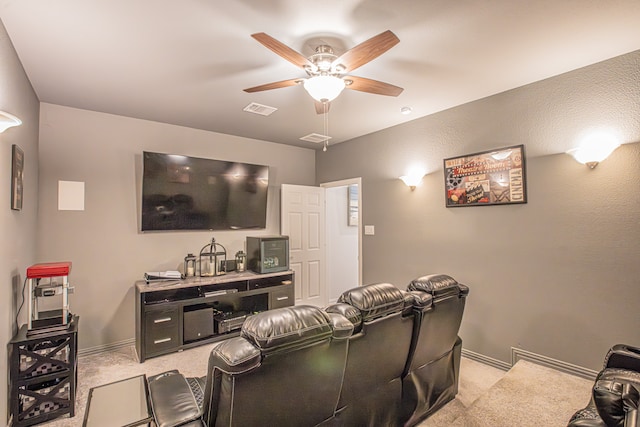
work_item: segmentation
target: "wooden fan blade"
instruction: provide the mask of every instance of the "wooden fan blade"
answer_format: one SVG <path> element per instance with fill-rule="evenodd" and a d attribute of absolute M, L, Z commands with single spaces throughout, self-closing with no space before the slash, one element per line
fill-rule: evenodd
<path fill-rule="evenodd" d="M 243 91 L 250 93 L 268 90 L 276 89 L 286 87 L 293 86 L 299 83 L 302 79 L 298 78 L 296 79 L 292 79 L 276 82 L 269 83 L 245 89 Z"/>
<path fill-rule="evenodd" d="M 341 65 L 344 69 L 344 73 L 352 71 L 376 58 L 397 44 L 400 40 L 392 31 L 388 30 L 380 34 L 371 38 L 349 50 L 333 61 L 332 65 L 337 66 Z"/>
<path fill-rule="evenodd" d="M 388 96 L 397 96 L 401 94 L 403 90 L 403 88 L 375 80 L 353 76 L 348 76 L 343 80 L 353 82 L 345 87 L 345 88 L 359 91 Z"/>
<path fill-rule="evenodd" d="M 278 55 L 297 66 L 304 69 L 305 66 L 313 67 L 313 64 L 304 56 L 265 33 L 258 33 L 250 35 L 263 45 Z"/>
<path fill-rule="evenodd" d="M 330 102 L 328 102 L 324 103 L 319 101 L 315 101 L 315 105 L 316 113 L 319 114 L 323 114 L 328 112 L 330 108 Z"/>

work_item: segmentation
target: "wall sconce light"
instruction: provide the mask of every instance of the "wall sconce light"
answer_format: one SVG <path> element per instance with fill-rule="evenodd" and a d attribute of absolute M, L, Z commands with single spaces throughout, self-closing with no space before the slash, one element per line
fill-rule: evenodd
<path fill-rule="evenodd" d="M 410 191 L 414 191 L 416 187 L 420 185 L 424 176 L 424 172 L 420 170 L 414 170 L 405 175 L 398 177 L 412 190 Z"/>
<path fill-rule="evenodd" d="M 0 133 L 4 132 L 7 129 L 14 126 L 18 126 L 22 124 L 22 121 L 18 118 L 17 117 L 5 112 L 1 111 L 0 112 Z"/>
<path fill-rule="evenodd" d="M 599 132 L 595 133 L 592 133 L 584 138 L 577 148 L 572 149 L 566 152 L 573 156 L 576 161 L 587 166 L 592 169 L 596 167 L 599 163 L 608 157 L 620 144 L 612 134 L 604 132 Z"/>

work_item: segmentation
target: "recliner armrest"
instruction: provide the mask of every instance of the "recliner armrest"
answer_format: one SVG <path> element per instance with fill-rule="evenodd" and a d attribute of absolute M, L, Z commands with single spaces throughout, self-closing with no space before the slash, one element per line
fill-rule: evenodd
<path fill-rule="evenodd" d="M 615 368 L 607 368 L 599 373 L 593 388 L 593 400 L 599 415 L 607 426 L 627 426 L 625 419 L 629 410 L 632 410 L 634 406 L 637 408 L 637 403 L 638 393 L 636 387 L 640 386 L 640 373 L 638 372 Z M 633 403 L 633 399 L 637 399 L 635 405 Z M 634 414 L 629 414 L 633 417 Z"/>
<path fill-rule="evenodd" d="M 334 339 L 344 339 L 348 338 L 352 335 L 354 330 L 354 326 L 352 322 L 344 316 L 338 313 L 328 313 L 329 317 L 330 317 L 333 329 L 333 335 Z"/>
<path fill-rule="evenodd" d="M 159 427 L 172 427 L 185 425 L 187 422 L 189 426 L 203 425 L 201 419 L 202 411 L 185 377 L 176 370 L 171 370 L 148 378 L 149 392 L 149 396 L 156 424 Z"/>
<path fill-rule="evenodd" d="M 617 344 L 612 347 L 605 358 L 604 365 L 605 368 L 617 368 L 637 371 L 640 372 L 640 348 L 622 344 Z"/>
<path fill-rule="evenodd" d="M 431 294 L 424 292 L 415 290 L 408 292 L 414 297 L 413 302 L 413 309 L 419 312 L 423 312 L 428 311 L 433 309 L 433 297 Z"/>
<path fill-rule="evenodd" d="M 230 374 L 246 372 L 260 365 L 261 361 L 261 355 L 259 350 L 251 343 L 244 338 L 240 337 L 235 337 L 223 341 L 210 352 L 209 368 L 214 367 L 226 373 Z"/>
<path fill-rule="evenodd" d="M 358 333 L 361 329 L 362 325 L 362 316 L 360 310 L 348 304 L 344 303 L 337 303 L 329 306 L 324 309 L 330 315 L 334 314 L 338 314 L 349 320 L 353 324 L 353 329 L 352 334 Z"/>
<path fill-rule="evenodd" d="M 362 323 L 362 318 L 360 310 L 348 304 L 344 303 L 335 303 L 325 308 L 326 313 L 336 313 L 340 314 L 349 320 L 352 324 L 356 325 Z"/>

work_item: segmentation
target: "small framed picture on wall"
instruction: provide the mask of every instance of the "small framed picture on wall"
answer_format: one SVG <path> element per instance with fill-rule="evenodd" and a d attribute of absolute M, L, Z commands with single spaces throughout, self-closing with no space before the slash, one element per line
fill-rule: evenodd
<path fill-rule="evenodd" d="M 21 210 L 23 203 L 23 181 L 24 159 L 24 153 L 15 143 L 12 147 L 12 172 L 11 195 L 11 209 L 16 210 Z"/>
<path fill-rule="evenodd" d="M 358 200 L 358 185 L 349 185 L 348 188 L 348 226 L 358 226 L 359 209 Z"/>

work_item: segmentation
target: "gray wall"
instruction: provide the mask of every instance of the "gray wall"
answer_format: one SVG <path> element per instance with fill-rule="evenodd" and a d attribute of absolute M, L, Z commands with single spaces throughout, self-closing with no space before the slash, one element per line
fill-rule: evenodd
<path fill-rule="evenodd" d="M 7 365 L 8 357 L 6 345 L 17 330 L 15 320 L 16 310 L 21 300 L 21 293 L 27 267 L 35 263 L 36 219 L 38 204 L 38 137 L 39 103 L 5 30 L 0 20 L 0 110 L 10 113 L 20 118 L 24 122 L 21 126 L 11 128 L 0 134 L 0 237 L 0 326 L 0 384 L 8 384 L 8 370 Z M 10 210 L 11 156 L 13 143 L 17 145 L 24 151 L 25 158 L 24 175 L 24 193 L 23 209 L 18 211 Z M 0 417 L 7 412 L 7 386 L 0 388 Z M 24 323 L 26 316 L 26 308 L 22 308 L 20 324 Z"/>
<path fill-rule="evenodd" d="M 403 289 L 412 278 L 431 273 L 446 273 L 471 287 L 460 335 L 465 349 L 508 363 L 512 346 L 595 370 L 600 368 L 604 354 L 612 344 L 620 342 L 640 345 L 640 318 L 637 307 L 640 300 L 640 200 L 638 193 L 640 178 L 640 51 L 419 119 L 335 146 L 317 156 L 317 182 L 323 182 L 362 176 L 364 224 L 375 226 L 375 236 L 363 236 L 363 283 L 390 281 Z M 445 209 L 442 159 L 517 144 L 524 144 L 527 150 L 528 204 L 521 205 Z M 597 126 L 609 126 L 619 133 L 625 144 L 592 171 L 563 152 L 575 145 L 582 132 Z M 413 193 L 398 179 L 418 159 L 429 174 Z"/>
<path fill-rule="evenodd" d="M 281 183 L 313 185 L 315 180 L 315 151 L 170 125 L 42 103 L 41 108 L 40 133 L 40 212 L 38 218 L 37 256 L 40 261 L 71 260 L 73 264 L 70 282 L 76 289 L 71 301 L 71 311 L 80 315 L 79 344 L 80 349 L 100 349 L 107 345 L 129 340 L 134 337 L 134 312 L 133 283 L 143 277 L 144 272 L 182 268 L 183 259 L 188 252 L 197 253 L 214 236 L 218 242 L 224 245 L 231 256 L 244 247 L 244 239 L 247 234 L 279 234 L 279 188 Z M 270 169 L 270 184 L 268 200 L 267 229 L 256 231 L 172 232 L 139 233 L 141 155 L 144 150 L 269 165 Z M 85 211 L 57 211 L 57 188 L 59 180 L 85 182 Z"/>

